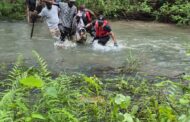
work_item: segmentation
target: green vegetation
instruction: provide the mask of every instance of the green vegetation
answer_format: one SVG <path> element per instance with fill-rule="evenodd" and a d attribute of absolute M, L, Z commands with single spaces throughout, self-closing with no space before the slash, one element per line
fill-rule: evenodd
<path fill-rule="evenodd" d="M 189 24 L 190 14 L 190 2 L 187 0 L 139 0 L 98 0 L 94 1 L 86 0 L 78 0 L 78 3 L 81 4 L 85 3 L 87 7 L 98 13 L 98 11 L 103 11 L 104 14 L 110 17 L 115 18 L 137 19 L 144 20 L 155 20 L 165 22 L 170 22 L 182 24 Z"/>
<path fill-rule="evenodd" d="M 39 65 L 38 66 L 26 68 L 22 66 L 23 64 L 22 57 L 20 56 L 9 74 L 9 78 L 4 79 L 0 83 L 0 121 L 3 122 L 53 122 L 188 122 L 190 119 L 190 76 L 186 75 L 178 79 L 174 82 L 169 79 L 160 77 L 155 79 L 153 82 L 139 76 L 131 77 L 124 77 L 126 76 L 110 79 L 102 79 L 95 76 L 88 76 L 81 74 L 75 74 L 71 75 L 65 74 L 61 74 L 54 78 L 51 77 L 51 73 L 47 69 L 47 65 L 44 60 L 40 57 L 38 53 L 33 52 Z M 132 63 L 129 58 L 129 63 Z"/>
<path fill-rule="evenodd" d="M 116 18 L 116 19 L 120 18 L 125 19 L 129 19 L 150 20 L 155 20 L 165 22 L 170 22 L 182 24 L 189 24 L 190 14 L 190 2 L 187 0 L 135 0 L 95 0 L 97 1 L 89 0 L 77 0 L 77 5 L 86 4 L 86 6 L 90 9 L 92 9 L 95 13 L 99 13 L 101 11 L 107 16 L 111 18 Z M 0 18 L 20 19 L 24 19 L 26 11 L 26 7 L 25 0 L 1 0 L 0 3 Z"/>
<path fill-rule="evenodd" d="M 19 19 L 24 19 L 25 17 L 26 8 L 25 4 L 25 0 L 1 0 L 0 3 L 0 18 L 3 19 L 17 19 L 21 20 Z"/>

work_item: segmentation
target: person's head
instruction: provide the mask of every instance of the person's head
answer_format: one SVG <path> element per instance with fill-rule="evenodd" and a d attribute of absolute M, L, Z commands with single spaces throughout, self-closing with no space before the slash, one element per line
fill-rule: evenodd
<path fill-rule="evenodd" d="M 99 27 L 103 26 L 104 21 L 105 19 L 103 15 L 99 15 L 98 20 L 98 25 Z"/>
<path fill-rule="evenodd" d="M 82 11 L 85 9 L 85 5 L 83 3 L 81 6 L 80 4 L 79 10 Z"/>
<path fill-rule="evenodd" d="M 51 3 L 50 4 L 51 0 L 49 0 L 45 2 L 47 9 L 50 10 L 52 8 L 52 4 Z"/>
<path fill-rule="evenodd" d="M 103 20 L 101 21 L 105 20 L 105 18 L 102 14 L 100 16 L 99 14 L 98 20 Z"/>
<path fill-rule="evenodd" d="M 68 3 L 68 5 L 70 8 L 73 7 L 74 3 L 75 5 L 75 0 L 69 0 Z"/>
<path fill-rule="evenodd" d="M 103 26 L 104 21 L 102 20 L 98 20 L 98 26 L 101 27 Z"/>

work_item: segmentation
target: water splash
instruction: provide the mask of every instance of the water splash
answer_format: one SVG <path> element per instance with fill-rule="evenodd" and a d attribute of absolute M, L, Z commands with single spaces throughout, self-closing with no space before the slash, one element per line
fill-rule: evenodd
<path fill-rule="evenodd" d="M 68 40 L 63 41 L 65 42 L 58 41 L 57 40 L 54 44 L 55 47 L 67 48 L 65 49 L 70 48 L 76 47 L 76 43 L 73 42 Z"/>
<path fill-rule="evenodd" d="M 124 48 L 126 48 L 126 45 L 124 45 L 120 43 L 119 42 L 117 48 L 116 45 L 115 47 L 112 41 L 109 41 L 105 46 L 98 44 L 98 42 L 96 39 L 93 44 L 93 50 L 101 51 L 105 52 L 112 51 L 120 51 Z M 121 42 L 123 41 L 121 40 L 118 41 Z"/>

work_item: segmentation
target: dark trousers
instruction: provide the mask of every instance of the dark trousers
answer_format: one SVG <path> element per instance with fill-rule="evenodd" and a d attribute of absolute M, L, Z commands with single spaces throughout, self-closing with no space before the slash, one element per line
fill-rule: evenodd
<path fill-rule="evenodd" d="M 68 37 L 70 41 L 72 35 L 73 35 L 71 32 L 71 28 L 64 27 L 62 24 L 59 24 L 58 26 L 61 33 L 61 38 L 60 36 L 61 41 L 65 41 L 65 38 Z"/>
<path fill-rule="evenodd" d="M 107 36 L 103 37 L 96 37 L 92 40 L 98 40 L 98 43 L 104 46 L 105 46 L 108 41 L 110 40 L 110 36 Z"/>
<path fill-rule="evenodd" d="M 89 26 L 91 27 L 86 28 L 86 31 L 92 36 L 90 37 L 95 37 L 95 32 L 96 34 L 95 29 L 96 28 Z"/>

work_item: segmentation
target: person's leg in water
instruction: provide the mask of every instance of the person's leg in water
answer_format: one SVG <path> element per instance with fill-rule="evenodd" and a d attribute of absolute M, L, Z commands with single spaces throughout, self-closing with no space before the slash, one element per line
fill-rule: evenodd
<path fill-rule="evenodd" d="M 63 43 L 64 42 L 66 37 L 70 34 L 69 33 L 68 29 L 61 24 L 58 25 L 58 26 L 61 34 L 60 39 Z"/>
<path fill-rule="evenodd" d="M 50 32 L 52 36 L 56 41 L 60 41 L 60 35 L 61 35 L 58 27 L 54 28 L 49 29 Z"/>
<path fill-rule="evenodd" d="M 110 40 L 110 36 L 104 36 L 106 37 L 102 37 L 98 39 L 98 43 L 104 46 L 105 46 L 108 41 Z"/>
<path fill-rule="evenodd" d="M 73 39 L 73 37 L 75 34 L 74 30 L 73 32 L 71 28 L 66 28 L 68 35 L 67 34 L 69 41 L 72 41 Z"/>

